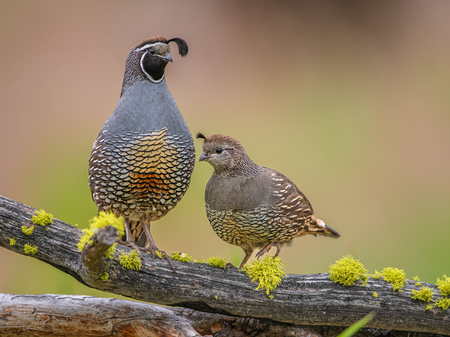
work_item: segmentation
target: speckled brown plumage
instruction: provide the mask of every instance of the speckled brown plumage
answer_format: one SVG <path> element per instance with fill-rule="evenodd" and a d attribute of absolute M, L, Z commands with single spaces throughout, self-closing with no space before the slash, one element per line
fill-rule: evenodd
<path fill-rule="evenodd" d="M 278 256 L 282 244 L 289 243 L 296 237 L 309 234 L 339 237 L 338 233 L 329 227 L 321 220 L 315 217 L 311 204 L 305 196 L 292 181 L 277 171 L 257 165 L 249 158 L 241 144 L 237 140 L 225 135 L 213 135 L 207 138 L 198 133 L 197 138 L 204 138 L 203 151 L 199 161 L 206 161 L 213 166 L 214 172 L 207 184 L 205 192 L 205 205 L 207 217 L 216 233 L 222 240 L 242 248 L 246 254 L 239 268 L 245 264 L 255 248 L 263 248 L 257 253 L 258 258 L 273 246 L 277 248 L 276 256 Z"/>
<path fill-rule="evenodd" d="M 134 248 L 148 246 L 148 250 L 154 255 L 157 248 L 150 233 L 150 223 L 159 219 L 176 206 L 188 188 L 195 160 L 195 153 L 192 136 L 167 86 L 164 76 L 164 70 L 168 62 L 172 62 L 169 41 L 177 42 L 181 56 L 187 55 L 187 44 L 179 38 L 169 40 L 159 37 L 143 41 L 130 52 L 127 60 L 121 96 L 116 108 L 104 125 L 94 144 L 89 162 L 89 183 L 94 201 L 100 210 L 113 212 L 124 217 L 126 224 L 126 242 Z"/>

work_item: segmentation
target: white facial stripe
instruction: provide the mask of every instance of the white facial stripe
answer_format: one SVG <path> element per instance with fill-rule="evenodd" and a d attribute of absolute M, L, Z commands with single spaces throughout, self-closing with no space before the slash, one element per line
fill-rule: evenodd
<path fill-rule="evenodd" d="M 147 52 L 141 56 L 140 63 L 141 70 L 144 72 L 149 79 L 151 81 L 155 83 L 159 83 L 160 82 L 164 79 L 165 75 L 164 73 L 160 80 L 154 80 L 152 76 L 146 72 L 143 66 L 143 60 L 144 58 L 147 54 Z"/>
<path fill-rule="evenodd" d="M 145 45 L 141 47 L 136 49 L 136 51 L 141 51 L 152 47 L 158 45 L 167 45 L 166 43 L 158 42 L 151 44 L 145 44 Z"/>

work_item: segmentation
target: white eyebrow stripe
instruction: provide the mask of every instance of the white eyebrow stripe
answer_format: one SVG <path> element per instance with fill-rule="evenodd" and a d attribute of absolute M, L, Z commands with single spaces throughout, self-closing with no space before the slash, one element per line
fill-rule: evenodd
<path fill-rule="evenodd" d="M 149 44 L 145 44 L 145 45 L 141 47 L 136 49 L 136 51 L 141 51 L 152 47 L 158 45 L 164 45 L 162 44 L 166 45 L 166 43 L 161 42 L 157 42 L 155 43 Z"/>

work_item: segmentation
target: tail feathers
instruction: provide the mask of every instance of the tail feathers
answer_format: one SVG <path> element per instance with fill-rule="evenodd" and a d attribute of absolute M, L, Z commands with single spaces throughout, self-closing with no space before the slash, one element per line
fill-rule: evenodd
<path fill-rule="evenodd" d="M 311 216 L 310 226 L 307 230 L 308 234 L 321 235 L 336 238 L 340 237 L 340 235 L 338 232 L 326 225 L 324 221 L 314 216 Z"/>
<path fill-rule="evenodd" d="M 135 242 L 137 246 L 142 247 L 147 247 L 148 243 L 147 238 L 144 231 L 142 222 L 138 221 L 130 221 L 124 225 L 128 225 L 130 230 L 131 236 L 131 238 L 127 238 L 125 234 L 122 238 L 122 240 L 127 241 L 125 240 L 130 239 L 130 241 Z"/>

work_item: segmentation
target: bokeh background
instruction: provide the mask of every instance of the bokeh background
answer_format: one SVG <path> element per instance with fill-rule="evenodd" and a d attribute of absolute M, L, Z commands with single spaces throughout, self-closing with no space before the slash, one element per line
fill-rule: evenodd
<path fill-rule="evenodd" d="M 126 57 L 133 46 L 142 39 L 158 35 L 184 38 L 191 49 L 183 60 L 174 50 L 174 62 L 167 67 L 166 78 L 170 89 L 192 132 L 229 134 L 239 140 L 256 163 L 276 169 L 291 178 L 312 202 L 317 215 L 343 236 L 339 239 L 306 237 L 295 240 L 292 247 L 282 250 L 281 257 L 288 273 L 327 273 L 329 264 L 349 253 L 360 259 L 371 272 L 390 266 L 404 269 L 409 278 L 418 275 L 424 281 L 433 283 L 444 274 L 450 273 L 450 1 L 406 1 L 260 1 L 112 1 L 0 0 L 0 194 L 51 213 L 60 219 L 83 228 L 96 213 L 87 182 L 88 159 L 93 142 L 103 124 L 114 109 L 120 93 Z M 190 188 L 182 201 L 172 212 L 152 226 L 152 232 L 159 247 L 168 252 L 183 251 L 197 258 L 227 257 L 237 264 L 244 255 L 242 251 L 223 242 L 214 234 L 204 213 L 203 192 L 212 170 L 208 164 L 197 161 Z M 112 296 L 86 287 L 52 267 L 37 260 L 0 249 L 0 293 L 52 293 Z M 201 141 L 196 139 L 197 159 L 201 152 Z"/>

